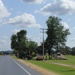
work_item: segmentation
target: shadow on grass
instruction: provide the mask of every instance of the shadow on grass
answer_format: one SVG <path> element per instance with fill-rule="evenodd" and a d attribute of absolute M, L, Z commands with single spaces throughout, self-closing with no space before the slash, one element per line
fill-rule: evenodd
<path fill-rule="evenodd" d="M 75 70 L 63 70 L 65 71 L 61 71 L 64 72 L 75 72 Z"/>

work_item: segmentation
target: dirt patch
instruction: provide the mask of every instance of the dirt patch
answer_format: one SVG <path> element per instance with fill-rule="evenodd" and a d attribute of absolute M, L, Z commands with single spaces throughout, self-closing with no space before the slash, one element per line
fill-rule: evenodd
<path fill-rule="evenodd" d="M 31 68 L 36 70 L 44 75 L 59 75 L 57 74 L 56 74 L 53 72 L 47 70 L 36 65 L 28 62 L 24 60 L 19 59 L 17 60 L 30 67 L 31 67 Z"/>

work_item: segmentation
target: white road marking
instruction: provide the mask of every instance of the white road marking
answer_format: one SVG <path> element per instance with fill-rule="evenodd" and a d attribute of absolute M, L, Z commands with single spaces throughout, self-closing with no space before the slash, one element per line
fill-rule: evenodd
<path fill-rule="evenodd" d="M 28 71 L 19 64 L 13 59 L 12 59 L 17 65 L 29 75 L 31 75 Z"/>

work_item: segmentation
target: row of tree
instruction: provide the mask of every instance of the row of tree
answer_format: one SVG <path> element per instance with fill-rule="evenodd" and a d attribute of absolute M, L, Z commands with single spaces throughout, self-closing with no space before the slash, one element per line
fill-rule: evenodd
<path fill-rule="evenodd" d="M 65 55 L 75 55 L 75 47 L 71 48 L 68 46 L 64 46 L 66 47 L 60 47 L 59 52 Z M 37 53 L 42 54 L 43 54 L 42 45 L 40 46 L 38 46 L 37 51 Z M 52 49 L 51 54 L 55 54 L 59 51 L 56 50 L 53 50 Z M 48 53 L 48 51 L 45 47 L 45 51 L 44 54 Z M 45 46 L 46 46 L 46 45 L 45 44 Z"/>
<path fill-rule="evenodd" d="M 59 18 L 54 16 L 50 16 L 46 22 L 47 26 L 47 33 L 46 31 L 47 37 L 45 41 L 44 40 L 45 53 L 46 51 L 49 55 L 49 58 L 52 58 L 50 57 L 53 52 L 54 51 L 58 52 L 59 51 L 63 53 L 63 54 L 67 54 L 68 53 L 69 54 L 66 48 L 66 44 L 65 44 L 67 40 L 67 36 L 70 34 L 69 29 L 65 29 L 64 26 L 63 24 L 62 26 L 61 19 Z M 27 57 L 29 55 L 33 55 L 33 56 L 37 53 L 42 54 L 42 47 L 43 43 L 42 42 L 40 46 L 38 46 L 36 42 L 32 41 L 28 41 L 28 40 L 26 36 L 26 32 L 27 34 L 26 30 L 22 30 L 16 34 L 13 34 L 11 37 L 11 47 L 14 51 L 18 57 L 23 58 Z"/>

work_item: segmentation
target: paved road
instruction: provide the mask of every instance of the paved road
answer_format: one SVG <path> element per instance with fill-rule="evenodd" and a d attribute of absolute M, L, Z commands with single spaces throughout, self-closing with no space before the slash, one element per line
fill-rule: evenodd
<path fill-rule="evenodd" d="M 13 59 L 9 56 L 0 56 L 0 75 L 43 75 L 41 73 L 37 72 L 37 71 L 32 69 L 25 65 L 21 63 L 16 60 Z"/>

